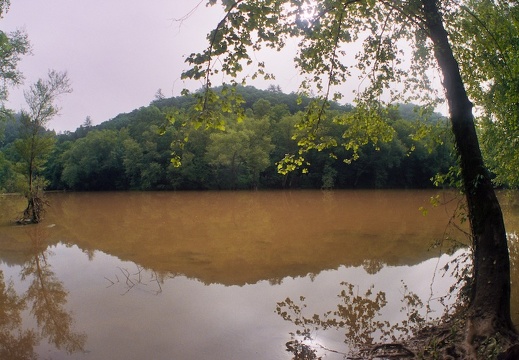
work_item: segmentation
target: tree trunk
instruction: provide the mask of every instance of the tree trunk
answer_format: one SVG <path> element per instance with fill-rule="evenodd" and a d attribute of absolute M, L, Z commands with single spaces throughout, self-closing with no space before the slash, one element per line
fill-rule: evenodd
<path fill-rule="evenodd" d="M 451 123 L 459 158 L 467 204 L 473 244 L 473 274 L 472 293 L 469 305 L 468 325 L 471 329 L 470 341 L 474 336 L 490 336 L 498 332 L 509 335 L 515 333 L 510 312 L 510 297 L 511 293 L 510 276 L 510 262 L 506 234 L 501 209 L 492 185 L 489 174 L 484 165 L 475 128 L 472 105 L 466 93 L 457 62 L 454 57 L 438 6 L 438 0 L 422 0 L 427 32 L 434 45 L 434 52 L 443 76 L 443 85 L 448 103 Z"/>

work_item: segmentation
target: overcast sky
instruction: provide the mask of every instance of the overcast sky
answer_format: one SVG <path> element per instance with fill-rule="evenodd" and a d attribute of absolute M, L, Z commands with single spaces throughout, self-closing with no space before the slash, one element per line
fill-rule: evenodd
<path fill-rule="evenodd" d="M 218 22 L 222 14 L 219 7 L 205 8 L 205 0 L 188 19 L 182 22 L 174 21 L 183 17 L 196 7 L 200 0 L 92 0 L 85 1 L 55 0 L 36 1 L 32 0 L 12 0 L 10 9 L 0 22 L 0 29 L 7 32 L 17 29 L 25 29 L 31 42 L 33 54 L 24 58 L 19 67 L 25 77 L 24 85 L 16 89 L 11 89 L 8 106 L 16 111 L 24 107 L 23 88 L 46 76 L 49 69 L 67 71 L 72 83 L 73 93 L 64 95 L 59 102 L 62 114 L 50 122 L 49 127 L 58 131 L 75 130 L 89 115 L 95 125 L 118 115 L 149 104 L 160 87 L 166 97 L 179 95 L 183 88 L 197 89 L 201 85 L 192 82 L 184 83 L 180 78 L 180 73 L 188 67 L 184 63 L 185 56 L 204 49 L 207 44 L 206 35 Z M 290 59 L 286 59 L 287 68 L 278 75 L 275 84 L 279 84 L 284 92 L 297 91 L 298 79 Z M 265 88 L 267 84 L 252 84 Z"/>

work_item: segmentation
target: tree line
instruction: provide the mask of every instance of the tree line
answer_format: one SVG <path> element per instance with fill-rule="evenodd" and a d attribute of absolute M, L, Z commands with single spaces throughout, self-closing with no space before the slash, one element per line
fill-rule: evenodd
<path fill-rule="evenodd" d="M 46 165 L 42 170 L 47 189 L 87 191 L 110 190 L 174 190 L 312 188 L 425 188 L 434 186 L 431 179 L 437 174 L 446 172 L 456 164 L 446 119 L 435 113 L 427 112 L 413 105 L 403 105 L 387 110 L 385 119 L 391 130 L 391 138 L 376 145 L 365 144 L 356 151 L 359 155 L 358 159 L 350 161 L 354 151 L 341 148 L 310 151 L 301 170 L 280 175 L 279 164 L 284 155 L 298 152 L 297 130 L 294 126 L 299 120 L 311 99 L 305 97 L 299 101 L 297 94 L 283 94 L 277 86 L 262 91 L 252 87 L 241 87 L 239 91 L 244 100 L 244 119 L 238 122 L 232 114 L 226 118 L 221 129 L 184 129 L 182 123 L 193 103 L 190 97 L 158 98 L 149 105 L 119 116 L 93 127 L 89 118 L 76 131 L 59 134 L 47 130 L 47 135 L 54 139 L 54 148 L 48 155 Z M 21 160 L 16 144 L 23 131 L 23 117 L 19 116 L 5 125 L 0 162 L 0 188 L 4 191 L 16 191 L 19 184 L 24 182 L 16 168 Z M 341 138 L 345 125 L 330 123 L 324 131 L 328 138 Z M 352 106 L 333 103 L 330 110 L 334 115 L 351 114 L 356 111 Z M 176 167 L 172 162 L 172 150 L 181 155 L 182 166 Z M 419 136 L 427 128 L 427 136 Z M 179 141 L 187 137 L 189 142 Z"/>

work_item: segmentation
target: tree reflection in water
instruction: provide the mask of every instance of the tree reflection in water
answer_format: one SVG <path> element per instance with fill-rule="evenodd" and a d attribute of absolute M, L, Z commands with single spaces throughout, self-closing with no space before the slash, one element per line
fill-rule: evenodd
<path fill-rule="evenodd" d="M 0 270 L 0 359 L 6 359 L 21 360 L 36 359 L 34 348 L 38 341 L 36 334 L 31 330 L 22 330 L 21 312 L 26 308 L 26 300 L 18 296 L 13 287 L 12 282 L 6 283 L 4 279 L 4 274 Z"/>
<path fill-rule="evenodd" d="M 36 358 L 33 348 L 40 343 L 41 339 L 45 338 L 59 350 L 63 350 L 70 354 L 84 350 L 87 335 L 73 331 L 73 315 L 66 310 L 68 293 L 63 284 L 55 275 L 48 260 L 52 254 L 46 247 L 44 228 L 38 225 L 28 228 L 28 233 L 31 245 L 29 259 L 21 269 L 21 279 L 30 281 L 27 291 L 21 296 L 17 295 L 11 283 L 6 284 L 1 275 L 0 284 L 0 359 L 31 359 Z M 21 312 L 28 307 L 36 320 L 40 334 L 36 334 L 34 330 L 22 330 Z"/>
<path fill-rule="evenodd" d="M 457 323 L 452 321 L 452 314 L 463 312 L 463 305 L 470 295 L 471 269 L 471 257 L 469 249 L 461 249 L 454 253 L 449 261 L 438 269 L 440 275 L 455 280 L 443 297 L 435 295 L 431 292 L 427 300 L 423 300 L 402 282 L 400 289 L 401 296 L 400 321 L 391 324 L 387 319 L 388 312 L 385 308 L 388 303 L 385 291 L 377 291 L 373 285 L 364 291 L 358 286 L 345 282 L 341 283 L 341 289 L 338 295 L 338 303 L 335 309 L 318 314 L 310 315 L 306 299 L 303 295 L 296 301 L 289 298 L 277 303 L 276 312 L 285 320 L 294 324 L 297 330 L 289 334 L 291 338 L 286 344 L 286 348 L 293 356 L 293 360 L 321 359 L 323 354 L 336 353 L 347 359 L 402 358 L 428 357 L 438 353 L 439 346 L 448 343 L 456 330 Z M 516 232 L 509 232 L 508 236 L 513 279 L 519 276 L 519 237 Z M 320 343 L 327 337 L 322 333 L 327 330 L 339 331 L 344 334 L 345 352 L 328 348 Z M 438 326 L 439 332 L 419 346 L 416 354 L 402 345 L 414 335 L 418 335 L 417 341 L 434 329 L 429 326 L 442 323 L 448 324 L 450 328 Z M 365 261 L 362 266 L 368 274 L 378 273 L 384 265 L 375 261 Z M 429 305 L 433 301 L 439 305 L 436 315 L 432 316 L 433 311 Z M 519 309 L 513 309 L 515 318 Z M 516 289 L 513 297 L 519 296 Z M 436 274 L 431 281 L 435 281 Z"/>
<path fill-rule="evenodd" d="M 339 302 L 336 309 L 326 312 L 321 315 L 315 314 L 307 317 L 304 313 L 306 308 L 305 297 L 300 297 L 298 304 L 289 298 L 277 304 L 276 312 L 285 320 L 291 322 L 298 327 L 295 333 L 291 333 L 291 340 L 286 344 L 287 350 L 293 354 L 295 360 L 312 359 L 319 359 L 316 348 L 320 350 L 347 355 L 336 350 L 326 348 L 321 345 L 309 345 L 315 338 L 318 331 L 332 329 L 344 331 L 345 342 L 351 353 L 357 352 L 356 357 L 373 356 L 374 351 L 382 352 L 396 356 L 412 355 L 412 352 L 397 344 L 395 342 L 409 335 L 412 330 L 425 323 L 426 315 L 421 314 L 424 304 L 416 294 L 410 292 L 404 283 L 402 290 L 403 295 L 401 312 L 405 312 L 406 319 L 396 324 L 392 324 L 383 318 L 381 311 L 387 304 L 386 295 L 383 291 L 376 292 L 373 285 L 367 289 L 364 293 L 360 293 L 359 287 L 344 281 L 341 285 L 344 289 L 338 294 Z M 375 346 L 377 342 L 390 343 L 387 345 Z"/>
<path fill-rule="evenodd" d="M 104 277 L 110 283 L 108 287 L 122 284 L 124 292 L 120 295 L 125 295 L 133 289 L 135 288 L 139 288 L 144 291 L 148 291 L 156 295 L 162 293 L 162 287 L 166 279 L 174 279 L 178 274 L 158 273 L 150 269 L 150 270 L 145 269 L 137 265 L 135 273 L 125 268 L 117 267 L 119 271 L 119 277 L 117 273 L 112 278 Z"/>

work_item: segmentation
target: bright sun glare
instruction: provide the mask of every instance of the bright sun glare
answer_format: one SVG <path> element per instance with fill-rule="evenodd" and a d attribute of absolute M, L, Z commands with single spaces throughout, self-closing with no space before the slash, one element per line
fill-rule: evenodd
<path fill-rule="evenodd" d="M 309 21 L 313 19 L 317 11 L 317 1 L 308 1 L 307 4 L 303 5 L 301 14 L 301 18 L 304 20 L 308 20 Z"/>
<path fill-rule="evenodd" d="M 310 21 L 314 18 L 316 13 L 317 13 L 318 1 L 314 0 L 306 0 L 301 2 L 297 5 L 291 4 L 287 4 L 291 12 L 296 10 L 297 14 L 297 19 L 305 21 Z"/>

